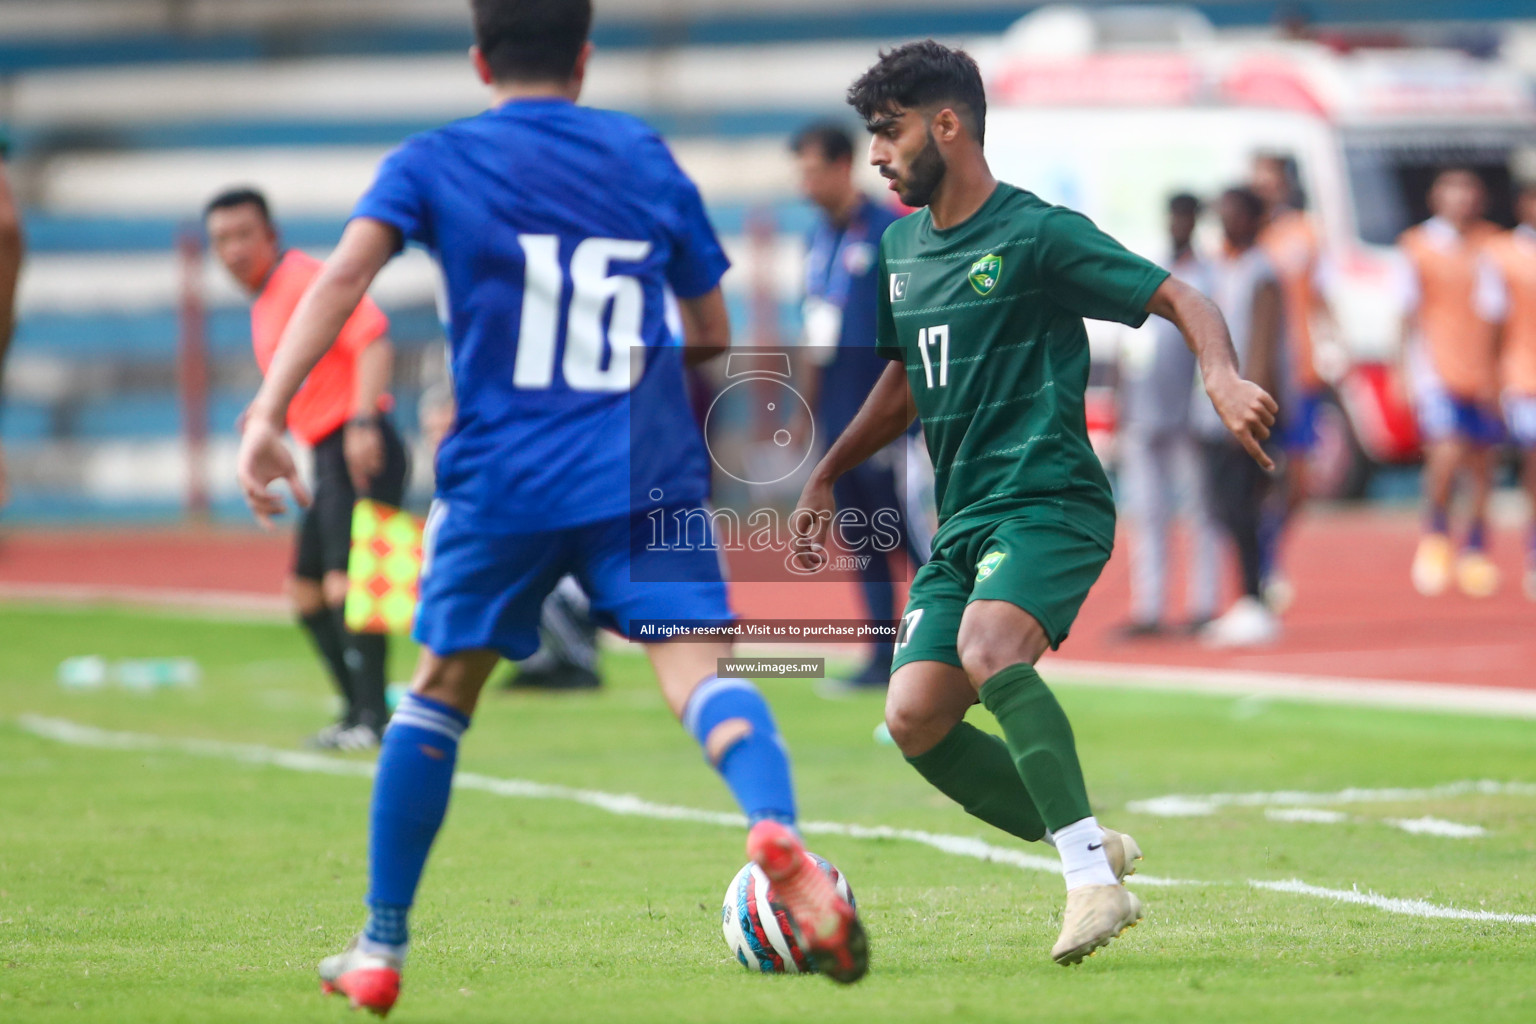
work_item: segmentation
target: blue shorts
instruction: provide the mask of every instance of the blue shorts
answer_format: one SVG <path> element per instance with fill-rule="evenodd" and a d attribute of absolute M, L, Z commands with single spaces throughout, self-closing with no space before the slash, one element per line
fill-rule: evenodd
<path fill-rule="evenodd" d="M 1416 349 L 1410 355 L 1409 370 L 1414 392 L 1416 413 L 1420 432 L 1425 443 L 1459 440 L 1482 446 L 1496 445 L 1504 440 L 1503 423 L 1495 406 L 1451 393 L 1439 378 L 1423 351 Z"/>
<path fill-rule="evenodd" d="M 1417 409 L 1420 431 L 1426 442 L 1461 440 L 1483 446 L 1497 445 L 1504 440 L 1503 425 L 1496 409 L 1475 400 L 1462 398 L 1443 391 L 1427 395 L 1421 394 Z"/>
<path fill-rule="evenodd" d="M 1317 442 L 1317 420 L 1319 408 L 1322 403 L 1322 394 L 1318 391 L 1302 390 L 1298 388 L 1288 397 L 1282 412 L 1282 422 L 1277 441 L 1285 452 L 1302 453 L 1310 452 Z"/>
<path fill-rule="evenodd" d="M 1509 393 L 1504 396 L 1503 406 L 1505 421 L 1510 439 L 1519 447 L 1527 450 L 1536 449 L 1536 395 Z"/>
<path fill-rule="evenodd" d="M 733 621 L 718 550 L 701 546 L 652 548 L 653 521 L 644 516 L 626 516 L 563 529 L 528 533 L 496 534 L 457 518 L 446 503 L 437 502 L 428 516 L 418 610 L 412 637 L 440 657 L 475 649 L 494 649 L 513 661 L 529 657 L 540 647 L 539 626 L 542 602 L 566 574 L 575 576 L 589 597 L 595 621 L 631 639 L 630 620 L 698 620 L 723 623 Z"/>

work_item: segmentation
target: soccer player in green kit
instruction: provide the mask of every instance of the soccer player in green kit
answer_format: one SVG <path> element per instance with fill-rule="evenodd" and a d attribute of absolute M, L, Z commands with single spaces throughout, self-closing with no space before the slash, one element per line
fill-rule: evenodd
<path fill-rule="evenodd" d="M 983 153 L 986 98 L 978 68 L 968 55 L 927 40 L 888 51 L 848 92 L 871 135 L 870 158 L 906 205 L 925 208 L 887 228 L 882 241 L 878 349 L 892 361 L 851 424 L 829 449 L 804 489 L 795 518 L 804 564 L 814 565 L 834 507 L 832 481 L 897 438 L 919 415 L 935 469 L 940 521 L 932 561 L 916 573 L 898 637 L 886 709 L 886 725 L 907 759 L 928 781 L 977 817 L 1025 840 L 1052 841 L 1061 855 L 1068 893 L 1062 930 L 1051 956 L 1062 965 L 1077 964 L 1141 918 L 1141 903 L 1119 882 L 1140 850 L 1127 837 L 1102 828 L 1093 818 L 1070 724 L 1033 665 L 1046 650 L 1059 646 L 1112 551 L 1115 513 L 1108 482 L 1087 438 L 1084 403 L 1090 358 L 1083 317 L 1140 325 L 1153 312 L 1177 324 L 1198 358 L 1205 389 L 1226 426 L 1262 466 L 1273 468 L 1262 448 L 1278 411 L 1271 396 L 1241 377 L 1226 324 L 1211 302 L 1100 231 L 1086 217 L 993 178 Z M 963 719 L 979 698 L 1001 723 L 1004 739 L 982 732 Z"/>

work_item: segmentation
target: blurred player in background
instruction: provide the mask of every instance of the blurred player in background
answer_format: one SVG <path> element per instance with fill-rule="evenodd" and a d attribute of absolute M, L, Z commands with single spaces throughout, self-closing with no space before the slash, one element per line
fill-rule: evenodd
<path fill-rule="evenodd" d="M 1279 637 L 1280 620 L 1262 598 L 1263 558 L 1260 521 L 1270 483 L 1269 475 L 1230 434 L 1210 403 L 1202 399 L 1195 403 L 1194 419 L 1204 452 L 1206 494 L 1212 513 L 1232 544 L 1240 574 L 1240 596 L 1229 609 L 1207 627 L 1202 638 L 1216 646 L 1245 646 L 1270 642 Z M 1262 200 L 1248 188 L 1232 188 L 1223 193 L 1218 207 L 1225 242 L 1221 254 L 1213 262 L 1213 299 L 1227 322 L 1242 375 L 1272 394 L 1283 394 L 1284 302 L 1278 274 L 1258 241 L 1265 220 Z M 1288 408 L 1281 406 L 1282 422 Z"/>
<path fill-rule="evenodd" d="M 1502 330 L 1502 400 L 1508 434 L 1521 453 L 1523 482 L 1532 512 L 1536 516 L 1536 183 L 1527 183 L 1518 191 L 1517 210 L 1520 222 L 1513 230 L 1497 238 L 1490 250 L 1499 268 L 1507 297 L 1507 307 Z M 1523 589 L 1527 597 L 1536 601 L 1536 520 L 1529 527 Z"/>
<path fill-rule="evenodd" d="M 386 703 L 387 638 L 380 634 L 350 634 L 344 620 L 353 505 L 363 496 L 399 507 L 404 495 L 408 457 L 390 418 L 393 347 L 387 337 L 388 319 L 365 294 L 354 304 L 340 332 L 340 341 L 308 376 L 286 412 L 285 427 L 314 452 L 315 501 L 300 519 L 290 593 L 296 612 L 328 670 L 345 706 L 341 719 L 314 736 L 312 745 L 353 751 L 377 746 L 389 714 Z M 320 274 L 322 262 L 296 249 L 283 250 L 265 198 L 257 191 L 240 187 L 219 194 L 206 207 L 205 225 L 216 257 L 254 299 L 251 312 L 252 343 L 258 365 L 267 373 L 281 337 L 307 287 Z"/>
<path fill-rule="evenodd" d="M 499 686 L 507 690 L 530 689 L 562 692 L 600 689 L 598 628 L 591 614 L 589 599 L 573 577 L 566 576 L 543 602 L 539 626 L 540 646 L 531 656 L 514 664 Z M 424 392 L 420 404 L 420 420 L 427 449 L 435 452 L 452 428 L 454 412 L 451 383 L 445 380 Z"/>
<path fill-rule="evenodd" d="M 818 207 L 822 215 L 809 241 L 804 319 L 808 360 L 797 388 L 815 414 L 815 435 L 829 443 L 844 431 L 889 362 L 875 351 L 879 240 L 898 213 L 866 196 L 852 180 L 853 141 L 838 123 L 819 123 L 802 130 L 793 141 L 802 195 Z M 835 495 L 839 509 L 858 512 L 840 525 L 840 537 L 857 553 L 872 555 L 859 573 L 868 619 L 884 623 L 897 619 L 891 556 L 909 560 L 915 568 L 927 555 L 915 549 L 904 499 L 905 441 L 899 441 L 838 479 Z M 852 687 L 882 689 L 888 685 L 894 643 L 875 644 L 867 665 L 845 682 Z M 878 536 L 893 529 L 901 535 L 901 549 L 887 554 L 876 542 Z M 878 516 L 889 522 L 880 528 Z"/>
<path fill-rule="evenodd" d="M 305 296 L 246 420 L 239 463 L 242 490 L 263 519 L 285 507 L 268 485 L 284 479 L 301 503 L 306 496 L 281 437 L 286 410 L 309 369 L 332 345 L 375 275 L 409 241 L 426 247 L 438 262 L 447 286 L 456 418 L 441 449 L 414 635 L 423 647 L 411 692 L 400 701 L 380 752 L 370 821 L 368 915 L 364 930 L 345 950 L 320 964 L 323 988 L 382 1014 L 394 1006 L 408 944 L 408 914 L 448 805 L 458 748 L 483 686 L 499 658 L 524 659 L 537 648 L 540 606 L 562 576 L 577 575 L 601 621 L 646 647 L 665 699 L 731 789 L 749 824 L 748 854 L 766 872 L 823 973 L 849 983 L 867 971 L 867 948 L 858 916 L 806 854 L 795 831 L 796 805 L 787 751 L 767 704 L 752 682 L 716 674 L 728 640 L 658 639 L 654 624 L 732 621 L 717 549 L 652 542 L 653 515 L 703 515 L 710 461 L 685 393 L 683 362 L 717 355 L 729 345 L 730 325 L 719 281 L 729 265 L 695 188 L 657 135 L 633 117 L 577 105 L 591 52 L 589 0 L 474 0 L 472 64 L 496 102 L 487 112 L 411 138 L 386 158 L 323 271 Z M 668 293 L 676 297 L 685 344 L 679 347 L 667 321 Z"/>
<path fill-rule="evenodd" d="M 4 366 L 15 325 L 15 304 L 17 285 L 24 252 L 24 243 L 19 209 L 9 184 L 6 168 L 6 158 L 10 141 L 4 129 L 0 127 L 0 403 L 4 395 Z M 3 447 L 0 447 L 0 509 L 9 501 L 9 487 Z"/>
<path fill-rule="evenodd" d="M 925 779 L 979 818 L 1027 841 L 1051 837 L 1061 857 L 1068 894 L 1061 934 L 1050 955 L 1061 965 L 1077 964 L 1141 918 L 1140 902 L 1120 884 L 1139 852 L 1132 840 L 1099 826 L 1092 813 L 1070 723 L 1034 666 L 1044 652 L 1061 644 L 1111 552 L 1116 519 L 1109 484 L 1086 433 L 1085 398 L 1090 358 L 1084 317 L 1139 326 L 1151 312 L 1177 323 L 1196 352 L 1211 400 L 1257 460 L 1274 418 L 1274 402 L 1239 375 L 1227 330 L 1209 300 L 1100 231 L 1087 218 L 992 177 L 983 151 L 987 101 L 979 71 L 970 56 L 929 40 L 890 50 L 850 88 L 849 99 L 871 132 L 870 157 L 906 205 L 927 208 L 892 225 L 881 240 L 878 350 L 891 361 L 854 420 L 813 471 L 795 516 L 812 560 L 835 512 L 835 479 L 900 437 L 919 416 L 935 468 L 940 521 L 931 559 L 915 575 L 902 623 L 886 706 L 886 726 L 907 759 Z M 1002 739 L 964 722 L 979 697 L 1003 728 Z"/>
<path fill-rule="evenodd" d="M 1280 566 L 1282 533 L 1308 496 L 1307 460 L 1316 444 L 1316 421 L 1325 388 L 1314 361 L 1314 324 L 1329 313 L 1318 283 L 1321 255 L 1320 242 L 1313 219 L 1305 212 L 1293 160 L 1278 154 L 1260 154 L 1254 159 L 1250 188 L 1265 203 L 1264 225 L 1258 240 L 1278 276 L 1285 309 L 1285 409 L 1278 444 L 1283 454 L 1283 484 L 1273 500 L 1267 502 L 1261 521 L 1261 572 L 1266 603 L 1276 612 L 1283 612 L 1293 599 L 1293 588 Z"/>
<path fill-rule="evenodd" d="M 1186 630 L 1198 631 L 1214 618 L 1218 599 L 1218 547 L 1205 496 L 1201 453 L 1191 428 L 1193 388 L 1198 366 L 1177 325 L 1157 316 L 1141 328 L 1125 335 L 1118 370 L 1117 454 L 1120 459 L 1120 487 L 1132 532 L 1131 567 L 1131 619 L 1123 632 L 1130 637 L 1151 636 L 1163 632 L 1170 541 L 1176 513 L 1182 509 L 1188 547 Z M 1168 202 L 1169 256 L 1163 265 L 1172 275 L 1208 297 L 1212 292 L 1211 267 L 1194 249 L 1193 236 L 1202 208 L 1197 197 L 1186 193 L 1173 196 Z"/>
<path fill-rule="evenodd" d="M 1499 573 L 1486 553 L 1486 509 L 1492 485 L 1495 446 L 1502 442 L 1503 428 L 1498 408 L 1499 376 L 1497 322 L 1503 319 L 1504 292 L 1488 246 L 1499 229 L 1484 218 L 1486 192 L 1482 180 L 1469 169 L 1449 169 L 1437 175 L 1428 197 L 1432 218 L 1404 233 L 1399 240 L 1398 289 L 1403 310 L 1402 339 L 1403 378 L 1410 386 L 1425 450 L 1423 489 L 1426 507 L 1424 531 L 1412 565 L 1411 579 L 1418 592 L 1429 597 L 1444 592 L 1453 579 L 1468 596 L 1489 597 L 1498 589 Z M 1465 478 L 1470 495 L 1468 525 L 1459 556 L 1450 537 L 1449 510 L 1458 478 Z"/>

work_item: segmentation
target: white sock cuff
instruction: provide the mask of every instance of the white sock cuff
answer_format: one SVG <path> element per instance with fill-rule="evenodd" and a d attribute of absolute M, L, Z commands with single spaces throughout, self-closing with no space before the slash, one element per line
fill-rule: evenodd
<path fill-rule="evenodd" d="M 404 963 L 409 951 L 409 942 L 398 945 L 376 942 L 368 938 L 365 933 L 358 936 L 357 947 L 358 951 L 367 955 L 393 957 Z"/>
<path fill-rule="evenodd" d="M 467 722 L 461 713 L 422 699 L 413 693 L 403 696 L 391 719 L 390 725 L 408 725 L 437 733 L 457 743 L 467 728 Z"/>
<path fill-rule="evenodd" d="M 1058 852 L 1062 859 L 1064 877 L 1068 891 L 1083 885 L 1115 885 L 1117 881 L 1104 850 L 1104 832 L 1094 817 L 1089 816 L 1052 833 Z"/>

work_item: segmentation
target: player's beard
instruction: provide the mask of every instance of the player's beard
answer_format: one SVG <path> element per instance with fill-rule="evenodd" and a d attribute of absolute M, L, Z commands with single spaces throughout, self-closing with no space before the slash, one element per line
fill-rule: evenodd
<path fill-rule="evenodd" d="M 931 131 L 928 131 L 923 149 L 913 159 L 904 180 L 898 180 L 898 196 L 905 205 L 916 208 L 928 206 L 947 172 L 947 165 L 937 146 Z"/>

